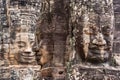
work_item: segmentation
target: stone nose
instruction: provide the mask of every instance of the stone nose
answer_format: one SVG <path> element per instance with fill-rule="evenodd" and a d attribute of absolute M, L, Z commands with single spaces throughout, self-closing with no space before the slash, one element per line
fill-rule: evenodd
<path fill-rule="evenodd" d="M 34 56 L 35 54 L 32 50 L 32 49 L 33 48 L 29 47 L 27 48 L 26 48 L 23 54 L 27 56 Z"/>
<path fill-rule="evenodd" d="M 32 52 L 32 48 L 28 47 L 25 49 L 26 54 L 27 53 L 28 53 Z"/>

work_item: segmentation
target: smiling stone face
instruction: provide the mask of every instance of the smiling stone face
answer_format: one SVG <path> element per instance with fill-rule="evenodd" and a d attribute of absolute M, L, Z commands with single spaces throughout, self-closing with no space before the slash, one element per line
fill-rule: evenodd
<path fill-rule="evenodd" d="M 98 61 L 102 61 L 102 62 L 107 60 L 109 56 L 109 52 L 108 54 L 106 47 L 107 46 L 106 41 L 104 38 L 102 33 L 98 33 L 98 35 L 96 35 L 95 40 L 94 38 L 89 48 L 89 59 Z"/>
<path fill-rule="evenodd" d="M 35 52 L 32 51 L 32 48 L 35 41 L 35 37 L 34 34 L 28 33 L 18 33 L 16 34 L 15 45 L 15 50 L 16 48 L 15 53 L 15 57 L 18 63 L 21 63 L 32 64 L 36 62 Z"/>

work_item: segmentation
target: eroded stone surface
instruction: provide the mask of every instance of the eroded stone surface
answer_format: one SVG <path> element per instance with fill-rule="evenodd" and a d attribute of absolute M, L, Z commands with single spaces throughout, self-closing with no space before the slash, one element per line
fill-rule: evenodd
<path fill-rule="evenodd" d="M 56 1 L 52 1 L 54 2 L 50 4 L 49 2 L 48 0 L 48 3 L 46 1 L 45 3 L 50 5 L 49 7 L 45 6 L 45 8 L 48 8 L 48 11 L 42 11 L 46 13 L 42 16 L 44 18 L 40 19 L 40 22 L 38 22 L 37 33 L 38 31 L 39 35 L 37 35 L 38 43 L 40 44 L 41 42 L 40 48 L 39 46 L 42 55 L 41 56 L 40 63 L 42 63 L 42 65 L 48 64 L 50 63 L 54 66 L 64 66 L 65 60 L 64 55 L 65 57 L 66 47 L 66 42 L 68 34 L 68 27 L 69 29 L 68 22 L 68 18 L 67 20 L 69 12 L 67 12 L 67 8 L 69 4 L 65 1 L 55 0 Z M 52 0 L 50 0 L 51 3 Z M 48 17 L 49 16 L 51 17 Z"/>
<path fill-rule="evenodd" d="M 2 80 L 6 79 L 4 80 L 31 80 L 35 79 L 36 80 L 40 80 L 40 67 L 38 66 L 33 66 L 35 67 L 31 66 L 11 66 L 7 67 L 1 67 L 0 70 L 0 77 L 1 75 L 0 79 Z"/>
<path fill-rule="evenodd" d="M 109 1 L 109 2 L 106 0 L 102 1 L 104 0 L 95 1 L 95 0 L 90 1 L 86 0 L 80 1 L 79 0 L 75 3 L 76 2 L 71 3 L 71 7 L 72 6 L 74 11 L 72 12 L 72 16 L 71 18 L 73 23 L 76 23 L 76 26 L 74 28 L 75 32 L 73 37 L 75 37 L 76 41 L 76 50 L 79 55 L 80 55 L 83 60 L 89 59 L 94 60 L 99 58 L 99 60 L 103 60 L 103 61 L 109 58 L 110 54 L 111 54 L 113 38 L 113 20 L 114 16 L 113 11 L 113 7 L 112 0 Z"/>
<path fill-rule="evenodd" d="M 73 66 L 72 71 L 72 73 L 69 79 L 72 80 L 84 80 L 82 79 L 87 80 L 92 80 L 90 79 L 95 80 L 119 80 L 120 78 L 120 77 L 118 77 L 120 74 L 120 70 L 119 72 L 120 69 L 119 68 L 109 67 L 111 66 L 103 67 L 98 66 L 100 67 L 96 66 L 98 67 L 94 66 L 91 66 L 79 65 L 77 66 Z"/>
<path fill-rule="evenodd" d="M 31 80 L 35 79 L 36 80 L 69 80 L 105 80 L 120 80 L 119 75 L 120 69 L 116 67 L 112 67 L 113 65 L 119 67 L 120 63 L 120 56 L 118 55 L 120 51 L 119 46 L 119 11 L 119 0 L 0 0 L 0 23 L 1 21 L 0 30 L 0 80 Z M 64 68 L 66 61 L 70 62 L 69 68 Z M 83 66 L 72 66 L 72 64 L 77 64 L 75 63 L 86 64 Z M 115 14 L 115 30 L 113 34 L 113 30 L 114 18 Z M 113 12 L 113 2 L 114 4 L 114 15 Z M 42 66 L 42 69 L 40 70 L 39 66 Z M 113 40 L 113 36 L 114 34 L 114 42 Z M 113 46 L 113 51 L 111 50 Z M 116 55 L 111 55 L 114 53 Z M 37 67 L 34 66 L 37 65 Z M 38 20 L 39 17 L 39 22 Z"/>

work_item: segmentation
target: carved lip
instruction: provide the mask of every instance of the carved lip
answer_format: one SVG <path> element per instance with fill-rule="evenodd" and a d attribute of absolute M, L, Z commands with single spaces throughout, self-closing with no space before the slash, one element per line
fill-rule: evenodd
<path fill-rule="evenodd" d="M 35 60 L 35 54 L 33 53 L 28 54 L 24 53 L 21 53 L 21 59 L 28 62 L 31 62 Z"/>
<path fill-rule="evenodd" d="M 30 57 L 22 56 L 22 58 L 24 58 L 26 60 L 31 60 L 36 58 L 34 57 Z"/>
<path fill-rule="evenodd" d="M 23 58 L 22 57 L 21 62 L 26 63 L 31 63 L 35 61 L 35 59 L 30 59 L 26 58 L 28 59 Z"/>
<path fill-rule="evenodd" d="M 34 57 L 36 55 L 33 53 L 29 53 L 31 54 L 25 53 L 21 53 L 22 56 L 27 57 Z"/>
<path fill-rule="evenodd" d="M 26 56 L 28 57 L 25 56 L 21 56 L 21 58 L 22 62 L 26 62 L 30 63 L 35 61 L 35 56 L 31 57 Z"/>

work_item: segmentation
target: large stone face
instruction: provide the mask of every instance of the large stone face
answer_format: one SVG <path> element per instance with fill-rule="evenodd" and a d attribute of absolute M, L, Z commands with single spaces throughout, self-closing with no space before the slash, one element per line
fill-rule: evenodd
<path fill-rule="evenodd" d="M 35 36 L 31 33 L 32 34 L 28 33 L 17 33 L 16 36 L 14 45 L 15 47 L 14 48 L 15 52 L 14 50 L 15 59 L 16 59 L 18 63 L 22 63 L 25 64 L 23 63 L 30 64 L 36 64 L 36 57 L 35 52 L 32 51 L 32 48 L 35 42 Z"/>
<path fill-rule="evenodd" d="M 83 80 L 81 79 L 88 80 L 105 80 L 110 79 L 115 80 L 119 80 L 119 75 L 120 69 L 116 67 L 112 67 L 117 65 L 119 68 L 120 62 L 120 58 L 119 51 L 120 53 L 119 44 L 120 46 L 119 39 L 119 16 L 120 0 L 0 0 L 0 41 L 0 80 L 5 80 L 3 79 L 12 80 L 44 80 Z M 115 21 L 113 20 L 115 15 Z M 114 2 L 114 7 L 112 6 Z M 42 69 L 39 68 L 42 67 Z"/>
<path fill-rule="evenodd" d="M 73 17 L 72 20 L 74 19 L 76 19 L 72 22 L 77 24 L 76 25 L 74 28 L 74 30 L 77 30 L 74 32 L 74 36 L 76 39 L 76 53 L 78 53 L 84 61 L 84 59 L 88 59 L 88 62 L 90 58 L 90 60 L 103 61 L 109 58 L 111 53 L 112 48 L 113 36 L 113 18 L 114 20 L 113 7 L 112 0 L 108 2 L 105 0 L 104 1 L 102 0 L 97 1 L 91 0 L 93 1 L 89 1 L 85 0 L 87 1 L 78 1 L 77 3 L 71 3 L 72 6 L 74 6 L 72 16 Z M 79 2 L 79 5 L 78 3 Z"/>

